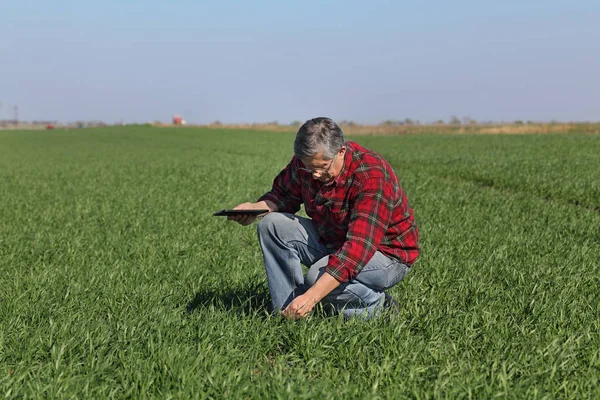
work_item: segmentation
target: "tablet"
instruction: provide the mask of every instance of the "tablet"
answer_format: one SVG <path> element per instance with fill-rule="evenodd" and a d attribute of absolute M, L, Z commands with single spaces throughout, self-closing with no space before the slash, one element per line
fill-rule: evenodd
<path fill-rule="evenodd" d="M 269 212 L 269 210 L 267 209 L 240 209 L 236 210 L 230 209 L 225 209 L 212 214 L 215 216 L 232 216 L 249 215 L 253 215 L 255 216 L 263 214 Z"/>

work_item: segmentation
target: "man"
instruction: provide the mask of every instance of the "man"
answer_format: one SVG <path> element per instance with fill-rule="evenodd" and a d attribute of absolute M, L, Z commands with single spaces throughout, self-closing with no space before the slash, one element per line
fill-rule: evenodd
<path fill-rule="evenodd" d="M 314 118 L 303 124 L 298 131 L 294 144 L 294 157 L 275 179 L 271 190 L 253 203 L 241 203 L 235 209 L 266 209 L 270 211 L 258 223 L 258 236 L 264 259 L 273 309 L 282 311 L 284 317 L 297 319 L 307 316 L 319 301 L 348 317 L 358 315 L 368 318 L 376 316 L 383 308 L 398 308 L 398 303 L 384 291 L 400 282 L 409 271 L 419 253 L 417 227 L 405 195 L 392 168 L 381 156 L 351 141 L 346 141 L 340 127 L 329 118 Z M 244 226 L 252 223 L 256 216 L 228 216 Z M 303 203 L 308 219 L 294 215 Z M 310 269 L 304 277 L 302 263 Z"/>

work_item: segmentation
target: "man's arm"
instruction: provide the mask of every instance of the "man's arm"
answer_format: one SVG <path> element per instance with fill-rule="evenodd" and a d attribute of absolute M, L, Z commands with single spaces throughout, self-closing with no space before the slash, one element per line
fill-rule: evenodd
<path fill-rule="evenodd" d="M 368 262 L 374 254 L 385 233 L 393 209 L 392 188 L 380 179 L 369 179 L 364 185 L 356 200 L 353 208 L 346 241 L 340 250 L 334 254 L 330 255 L 326 271 L 309 290 L 293 300 L 283 312 L 284 317 L 298 319 L 304 317 L 313 309 L 316 303 L 320 301 L 340 284 L 354 278 Z"/>
<path fill-rule="evenodd" d="M 259 198 L 258 201 L 269 201 L 275 205 L 280 212 L 295 213 L 300 210 L 300 207 L 303 201 L 302 196 L 302 182 L 298 172 L 298 168 L 300 161 L 294 156 L 288 164 L 276 177 L 273 182 L 271 190 Z"/>
<path fill-rule="evenodd" d="M 360 192 L 350 212 L 351 216 L 345 243 L 337 252 L 329 256 L 326 272 L 331 275 L 340 282 L 346 282 L 354 278 L 370 260 L 375 253 L 385 234 L 395 205 L 394 187 L 382 179 L 371 178 L 364 182 Z"/>
<path fill-rule="evenodd" d="M 299 319 L 305 316 L 312 311 L 316 304 L 320 301 L 332 291 L 339 286 L 340 282 L 329 274 L 325 273 L 317 280 L 317 282 L 303 294 L 295 298 L 282 312 L 283 316 L 287 318 Z"/>
<path fill-rule="evenodd" d="M 268 200 L 260 201 L 254 203 L 247 202 L 239 205 L 233 209 L 268 209 L 270 213 L 278 211 L 277 205 L 272 202 Z M 238 215 L 236 216 L 228 216 L 227 219 L 235 221 L 243 225 L 248 225 L 252 223 L 258 217 L 253 215 Z"/>

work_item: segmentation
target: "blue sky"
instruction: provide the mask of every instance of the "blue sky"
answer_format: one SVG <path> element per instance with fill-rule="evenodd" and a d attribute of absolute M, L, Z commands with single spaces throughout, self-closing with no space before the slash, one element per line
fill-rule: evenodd
<path fill-rule="evenodd" d="M 600 2 L 596 0 L 449 1 L 409 2 L 372 0 L 368 1 L 180 1 L 124 0 L 84 1 L 0 0 L 0 100 L 3 104 L 1 119 L 10 117 L 10 107 L 17 103 L 21 120 L 92 120 L 138 122 L 169 120 L 173 113 L 181 113 L 189 122 L 208 123 L 217 120 L 228 123 L 278 121 L 282 123 L 322 116 L 368 123 L 407 118 L 428 122 L 455 116 L 497 121 L 530 120 L 600 120 Z"/>

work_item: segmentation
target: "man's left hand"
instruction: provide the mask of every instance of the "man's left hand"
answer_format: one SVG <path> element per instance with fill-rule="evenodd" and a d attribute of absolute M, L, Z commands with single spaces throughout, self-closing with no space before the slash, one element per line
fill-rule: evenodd
<path fill-rule="evenodd" d="M 286 318 L 294 319 L 297 320 L 302 318 L 309 314 L 314 308 L 317 301 L 311 296 L 307 293 L 306 293 L 293 299 L 291 303 L 282 311 L 282 315 Z"/>

